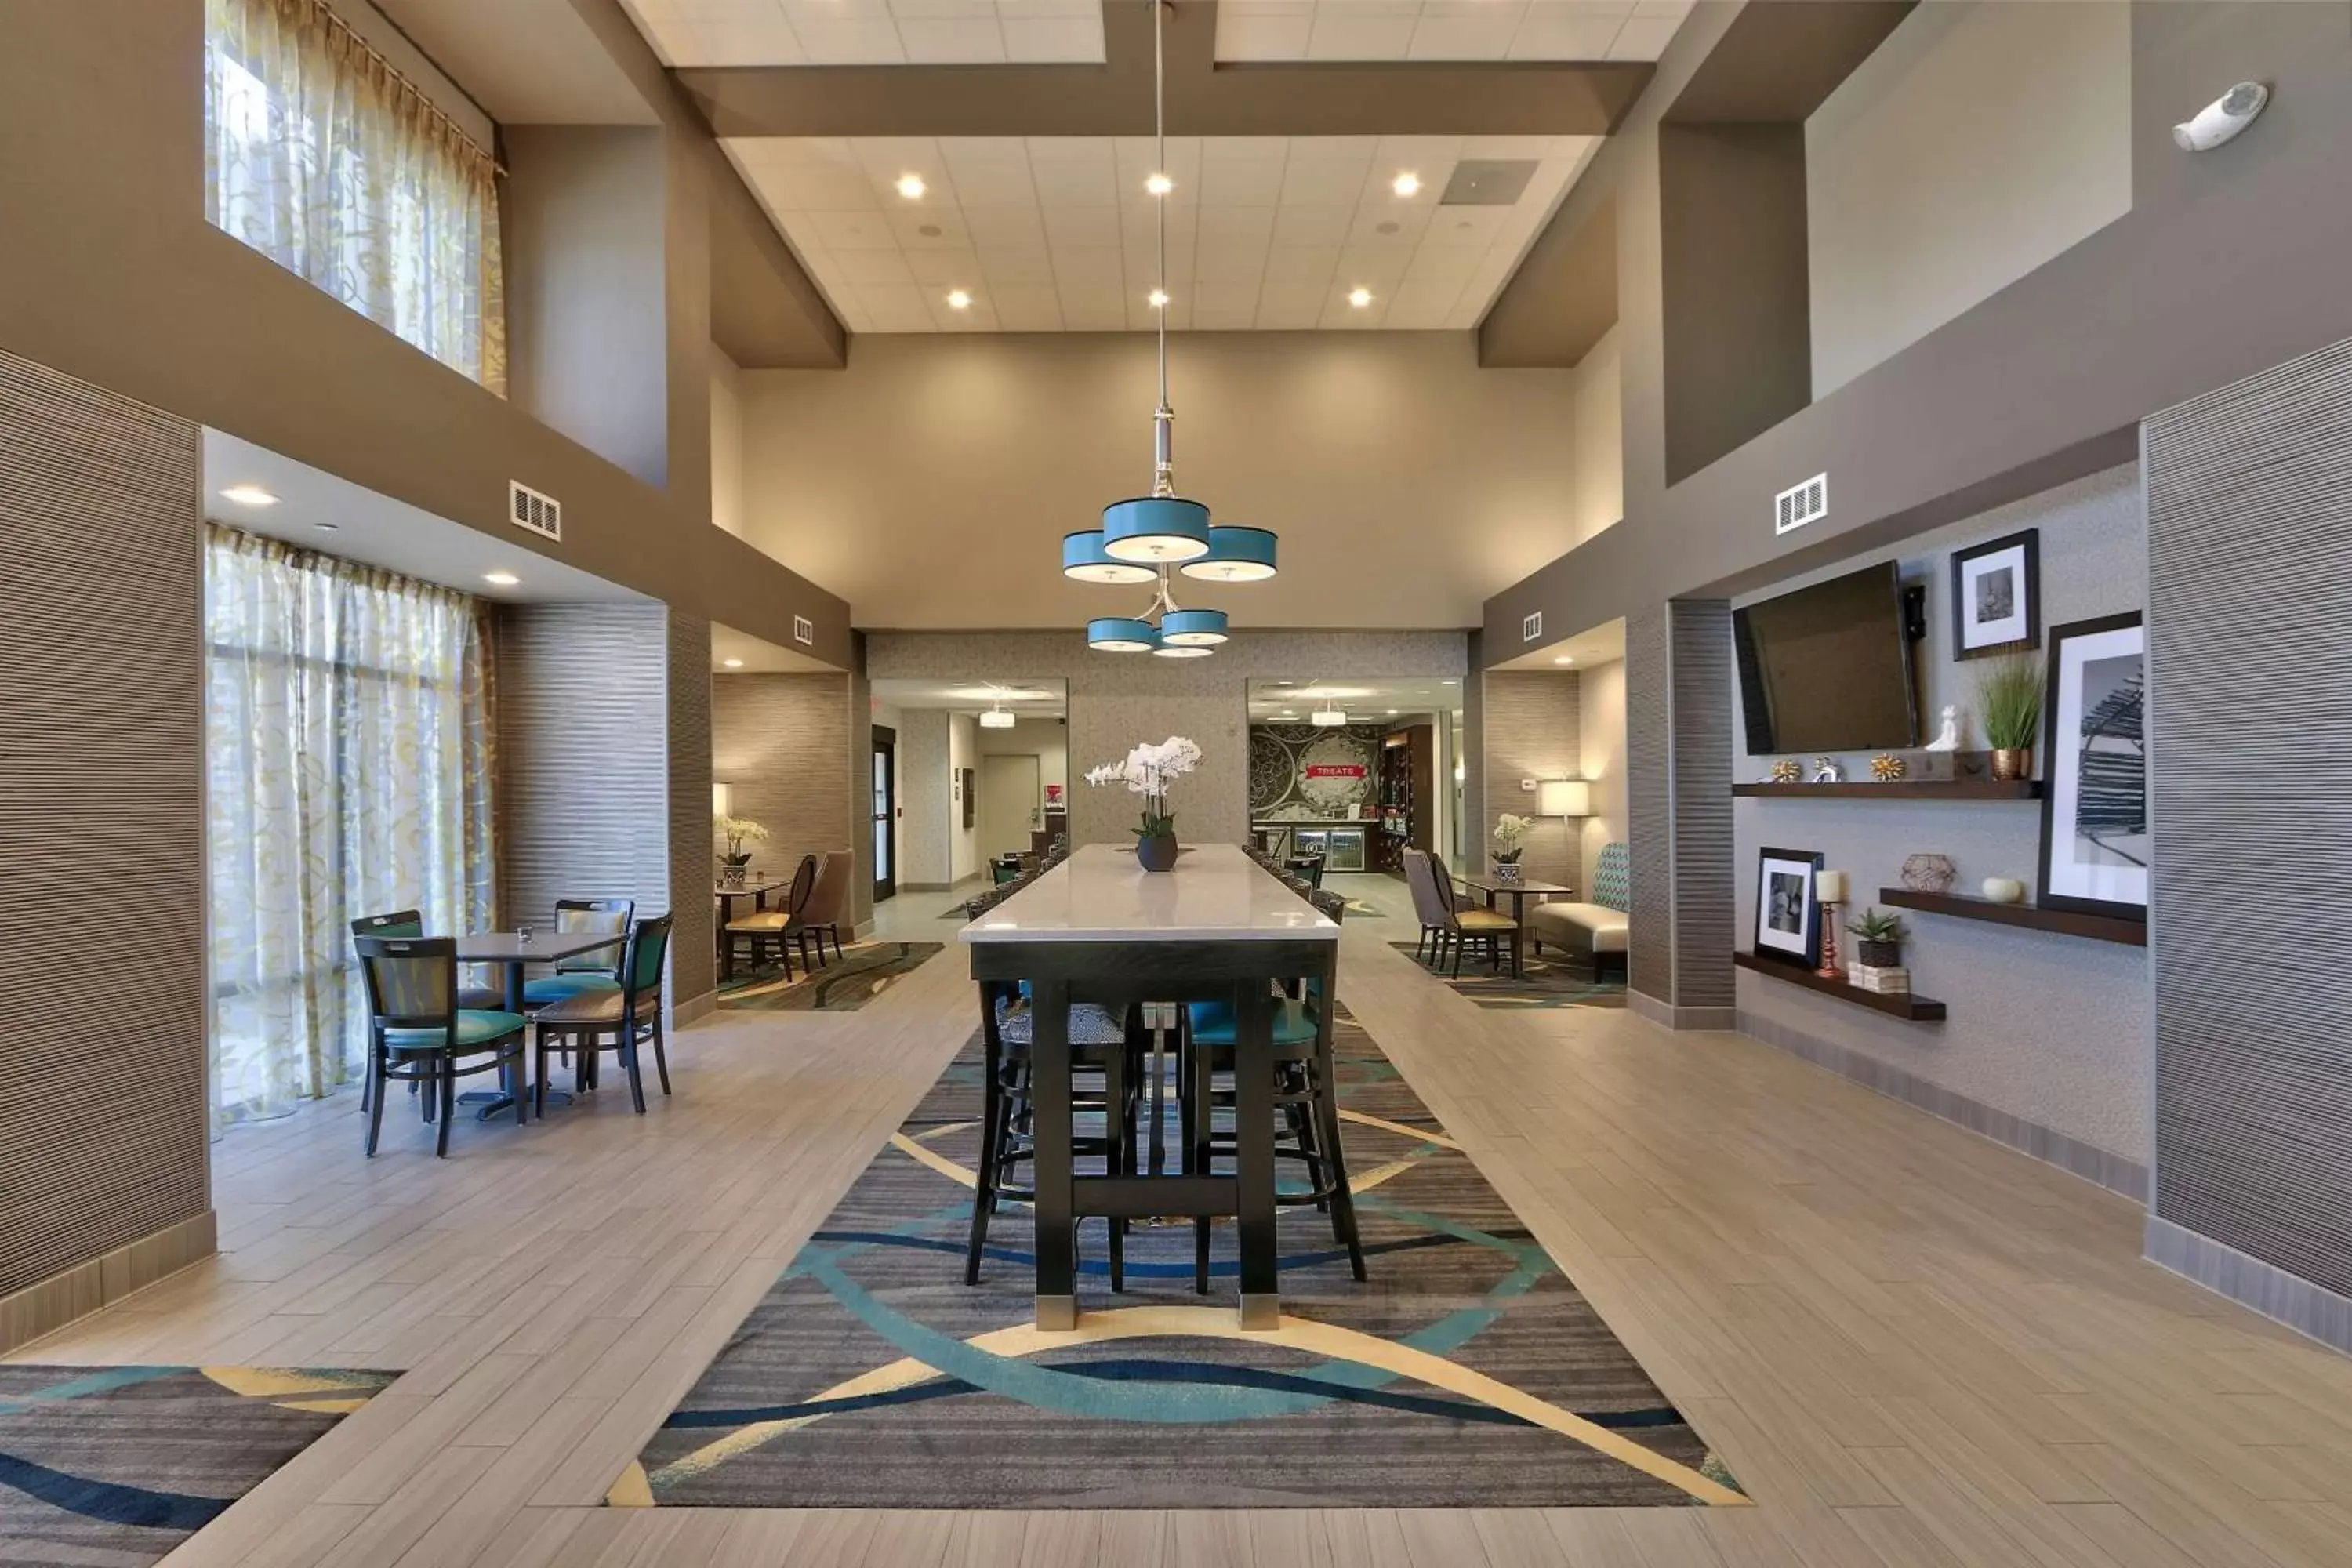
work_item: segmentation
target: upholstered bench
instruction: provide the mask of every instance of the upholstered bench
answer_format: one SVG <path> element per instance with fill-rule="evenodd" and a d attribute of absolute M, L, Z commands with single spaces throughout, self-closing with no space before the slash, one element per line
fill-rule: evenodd
<path fill-rule="evenodd" d="M 1612 958 L 1622 975 L 1627 963 L 1629 897 L 1627 847 L 1622 843 L 1605 844 L 1597 861 L 1593 890 L 1595 902 L 1549 901 L 1531 906 L 1527 914 L 1528 932 L 1538 954 L 1547 940 L 1563 950 L 1585 954 L 1598 978 L 1605 957 Z"/>

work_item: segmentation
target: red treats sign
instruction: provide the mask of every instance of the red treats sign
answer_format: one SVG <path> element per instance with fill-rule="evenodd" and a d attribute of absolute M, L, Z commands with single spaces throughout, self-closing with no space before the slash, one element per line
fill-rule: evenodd
<path fill-rule="evenodd" d="M 1304 772 L 1307 778 L 1362 778 L 1368 775 L 1368 767 L 1360 763 L 1339 764 L 1326 763 L 1313 763 L 1306 766 Z"/>

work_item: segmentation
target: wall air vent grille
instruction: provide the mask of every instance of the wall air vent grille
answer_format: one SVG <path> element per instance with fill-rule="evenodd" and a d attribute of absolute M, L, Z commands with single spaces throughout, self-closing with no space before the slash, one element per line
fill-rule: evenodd
<path fill-rule="evenodd" d="M 1534 642 L 1542 636 L 1543 623 L 1542 612 L 1538 611 L 1523 617 L 1522 631 L 1522 642 Z"/>
<path fill-rule="evenodd" d="M 554 541 L 562 540 L 561 505 L 554 499 L 515 481 L 509 481 L 509 518 L 514 524 Z"/>
<path fill-rule="evenodd" d="M 814 645 L 814 632 L 813 624 L 808 618 L 794 615 L 793 624 L 793 635 L 795 641 L 804 645 Z"/>
<path fill-rule="evenodd" d="M 1826 473 L 1816 476 L 1779 494 L 1775 500 L 1776 533 L 1782 534 L 1818 521 L 1826 515 Z"/>

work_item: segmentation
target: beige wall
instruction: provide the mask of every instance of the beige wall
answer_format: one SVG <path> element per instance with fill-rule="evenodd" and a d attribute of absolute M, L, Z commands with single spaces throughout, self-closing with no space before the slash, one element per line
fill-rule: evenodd
<path fill-rule="evenodd" d="M 976 777 L 979 767 L 978 725 L 975 716 L 966 714 L 950 714 L 949 722 L 950 806 L 948 842 L 950 853 L 950 879 L 952 883 L 978 874 L 976 801 L 967 804 L 961 795 L 963 770 L 970 770 Z M 967 816 L 971 815 L 973 826 L 966 826 Z"/>
<path fill-rule="evenodd" d="M 747 538 L 854 603 L 860 625 L 873 627 L 1067 626 L 1141 608 L 1142 594 L 1067 582 L 1057 575 L 1060 535 L 1096 525 L 1104 505 L 1149 489 L 1153 391 L 1150 340 L 1126 333 L 862 337 L 845 372 L 746 372 Z M 1486 596 L 1567 549 L 1577 539 L 1572 372 L 1478 369 L 1467 333 L 1184 333 L 1172 351 L 1178 486 L 1225 521 L 1266 526 L 1282 534 L 1282 574 L 1267 584 L 1223 588 L 1184 581 L 1179 597 L 1265 626 L 1449 626 L 1472 625 Z M 918 569 L 950 559 L 953 572 Z"/>
<path fill-rule="evenodd" d="M 1624 509 L 1623 482 L 1622 370 L 1619 334 L 1613 327 L 1597 342 L 1573 371 L 1573 502 L 1570 527 L 1574 541 L 1580 542 L 1622 520 Z"/>
<path fill-rule="evenodd" d="M 2119 216 L 2132 205 L 2130 6 L 2112 0 L 2069 4 L 1940 3 L 1920 5 L 1806 122 L 1813 388 L 1816 397 L 1849 381 Z"/>
<path fill-rule="evenodd" d="M 711 522 L 724 531 L 740 536 L 744 530 L 743 475 L 744 468 L 742 410 L 740 399 L 740 369 L 724 352 L 714 344 L 711 349 L 710 399 Z"/>
<path fill-rule="evenodd" d="M 1580 766 L 1581 776 L 1589 783 L 1591 815 L 1583 822 L 1580 837 L 1581 869 L 1580 889 L 1590 898 L 1601 848 L 1611 841 L 1630 842 L 1626 768 L 1625 664 L 1622 658 L 1580 668 L 1578 673 L 1580 706 Z"/>
<path fill-rule="evenodd" d="M 1506 813 L 1533 819 L 1535 827 L 1523 843 L 1522 866 L 1526 878 L 1579 886 L 1581 860 L 1577 825 L 1570 819 L 1536 816 L 1541 792 L 1523 791 L 1522 782 L 1580 777 L 1580 677 L 1576 671 L 1494 671 L 1484 675 L 1483 710 L 1486 798 L 1475 861 L 1456 869 L 1481 871 L 1491 862 L 1493 826 Z"/>
<path fill-rule="evenodd" d="M 863 820 L 853 823 L 839 769 L 850 748 L 849 678 L 839 674 L 722 673 L 712 678 L 711 756 L 713 779 L 729 784 L 733 815 L 760 821 L 771 830 L 772 839 L 755 847 L 754 872 L 789 878 L 803 854 L 856 847 L 855 834 L 866 831 Z"/>
<path fill-rule="evenodd" d="M 1136 743 L 1181 734 L 1199 742 L 1205 757 L 1200 772 L 1180 782 L 1172 796 L 1180 837 L 1193 842 L 1242 842 L 1246 833 L 1246 687 L 1251 678 L 1462 678 L 1467 668 L 1466 637 L 1459 632 L 1242 632 L 1208 659 L 1179 660 L 1092 652 L 1076 631 L 866 634 L 867 670 L 872 679 L 949 679 L 1011 683 L 1062 677 L 1068 686 L 1067 766 L 1074 775 L 1126 752 Z M 1071 829 L 1075 844 L 1126 842 L 1140 802 L 1128 793 L 1079 784 L 1071 789 Z"/>

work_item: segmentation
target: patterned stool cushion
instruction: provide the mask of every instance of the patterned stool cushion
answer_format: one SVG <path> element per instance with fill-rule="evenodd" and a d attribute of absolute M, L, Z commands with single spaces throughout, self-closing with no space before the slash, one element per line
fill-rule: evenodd
<path fill-rule="evenodd" d="M 1078 1003 L 1070 1007 L 1069 1041 L 1073 1047 L 1123 1045 L 1126 1031 L 1119 1020 L 1098 1004 Z M 1001 1037 L 1007 1045 L 1029 1045 L 1034 1039 L 1034 1017 L 1026 999 L 1004 998 L 997 1004 L 997 1024 Z"/>

